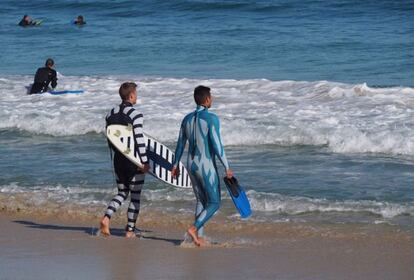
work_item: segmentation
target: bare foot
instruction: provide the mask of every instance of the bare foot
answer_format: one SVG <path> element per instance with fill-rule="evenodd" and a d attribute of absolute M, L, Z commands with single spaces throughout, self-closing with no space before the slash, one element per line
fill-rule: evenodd
<path fill-rule="evenodd" d="M 203 247 L 204 247 L 208 245 L 209 245 L 209 243 L 206 239 L 202 237 L 198 237 L 198 238 L 200 245 L 198 246 Z"/>
<path fill-rule="evenodd" d="M 111 234 L 110 235 L 109 222 L 109 218 L 106 216 L 104 216 L 101 221 L 100 224 L 100 231 L 102 235 L 106 236 L 110 236 Z"/>
<path fill-rule="evenodd" d="M 135 238 L 136 236 L 135 231 L 126 231 L 125 237 L 128 238 Z"/>
<path fill-rule="evenodd" d="M 190 227 L 187 231 L 187 232 L 192 238 L 195 244 L 195 245 L 200 246 L 200 242 L 198 237 L 197 234 L 197 228 L 194 226 Z"/>

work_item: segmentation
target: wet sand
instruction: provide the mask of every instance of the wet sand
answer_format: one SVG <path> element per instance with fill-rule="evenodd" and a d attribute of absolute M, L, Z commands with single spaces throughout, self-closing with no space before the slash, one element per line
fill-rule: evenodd
<path fill-rule="evenodd" d="M 34 218 L 33 215 L 0 212 L 0 279 L 408 279 L 414 279 L 414 233 L 395 230 L 387 232 L 372 230 L 367 234 L 349 235 L 339 228 L 328 231 L 318 231 L 318 234 L 296 234 L 291 225 L 279 225 L 284 229 L 274 234 L 268 231 L 258 231 L 249 236 L 244 236 L 246 242 L 240 242 L 240 235 L 237 231 L 223 232 L 208 231 L 215 244 L 207 248 L 190 248 L 180 245 L 183 239 L 184 226 L 180 225 L 175 228 L 143 224 L 145 230 L 144 237 L 128 240 L 123 237 L 122 218 L 113 221 L 112 236 L 107 238 L 96 236 L 98 220 L 89 220 L 57 219 L 53 217 Z"/>

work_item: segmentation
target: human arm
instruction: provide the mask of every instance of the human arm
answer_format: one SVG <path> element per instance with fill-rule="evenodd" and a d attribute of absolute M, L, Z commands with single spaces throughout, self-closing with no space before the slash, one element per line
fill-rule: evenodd
<path fill-rule="evenodd" d="M 173 167 L 171 171 L 172 173 L 173 178 L 177 177 L 179 174 L 178 164 L 179 164 L 181 158 L 184 151 L 185 146 L 187 141 L 187 137 L 185 131 L 185 118 L 182 122 L 180 129 L 179 136 L 177 143 L 176 149 L 175 150 L 175 154 L 173 163 Z"/>
<path fill-rule="evenodd" d="M 233 172 L 229 167 L 229 166 L 224 149 L 224 146 L 221 140 L 220 129 L 220 123 L 219 119 L 216 115 L 212 114 L 211 113 L 209 124 L 209 138 L 215 153 L 225 168 L 226 172 L 226 176 L 229 178 L 233 177 Z"/>
<path fill-rule="evenodd" d="M 130 107 L 126 107 L 123 112 L 130 117 L 132 122 L 133 134 L 134 134 L 135 142 L 137 149 L 137 153 L 144 167 L 139 169 L 145 172 L 149 171 L 149 163 L 148 158 L 146 152 L 146 146 L 144 137 L 143 126 L 143 114 L 138 113 L 134 108 Z"/>
<path fill-rule="evenodd" d="M 53 70 L 52 73 L 51 81 L 51 85 L 53 89 L 56 88 L 57 84 L 57 72 Z"/>

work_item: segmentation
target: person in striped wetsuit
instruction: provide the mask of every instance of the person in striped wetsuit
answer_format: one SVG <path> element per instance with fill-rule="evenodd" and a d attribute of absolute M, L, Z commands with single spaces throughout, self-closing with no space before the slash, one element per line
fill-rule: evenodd
<path fill-rule="evenodd" d="M 111 200 L 101 221 L 100 226 L 100 230 L 103 235 L 110 235 L 109 223 L 112 216 L 127 198 L 130 193 L 131 198 L 127 214 L 126 237 L 135 237 L 135 226 L 140 207 L 140 197 L 145 178 L 145 174 L 149 169 L 148 158 L 146 154 L 146 147 L 143 132 L 143 115 L 136 110 L 133 106 L 137 100 L 137 84 L 126 82 L 121 85 L 119 92 L 122 102 L 121 104 L 110 111 L 106 118 L 106 126 L 115 124 L 122 125 L 132 125 L 135 139 L 135 148 L 145 168 L 140 169 L 108 142 L 112 154 L 113 152 L 113 163 L 118 191 L 117 195 Z"/>
<path fill-rule="evenodd" d="M 187 165 L 192 183 L 196 199 L 196 205 L 195 222 L 187 231 L 197 246 L 202 246 L 206 243 L 203 238 L 203 227 L 219 208 L 221 199 L 220 190 L 220 178 L 218 174 L 216 160 L 217 156 L 225 168 L 227 177 L 232 179 L 233 173 L 228 164 L 225 153 L 220 134 L 220 124 L 218 116 L 208 111 L 212 104 L 212 98 L 209 87 L 199 86 L 194 89 L 194 98 L 197 105 L 196 110 L 185 117 L 182 122 L 174 158 L 173 167 L 171 171 L 173 177 L 179 176 L 179 170 L 178 165 L 181 158 L 187 141 L 189 142 L 189 149 L 187 161 Z"/>

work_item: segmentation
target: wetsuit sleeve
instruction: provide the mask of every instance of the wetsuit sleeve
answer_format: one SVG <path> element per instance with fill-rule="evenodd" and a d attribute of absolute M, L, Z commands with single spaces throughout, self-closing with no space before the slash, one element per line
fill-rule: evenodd
<path fill-rule="evenodd" d="M 56 71 L 53 71 L 52 73 L 51 82 L 52 88 L 56 88 L 57 84 L 57 75 Z"/>
<path fill-rule="evenodd" d="M 175 155 L 173 163 L 173 167 L 174 165 L 176 167 L 181 159 L 185 146 L 187 141 L 187 137 L 185 131 L 186 118 L 182 122 L 180 129 L 179 136 L 177 143 L 177 145 L 175 151 Z"/>
<path fill-rule="evenodd" d="M 225 168 L 228 171 L 229 167 L 227 159 L 225 153 L 223 144 L 221 140 L 220 131 L 220 122 L 218 117 L 214 115 L 211 115 L 209 125 L 209 138 L 212 144 L 215 153 L 218 157 Z"/>
<path fill-rule="evenodd" d="M 148 158 L 146 152 L 146 146 L 143 131 L 143 114 L 138 113 L 135 109 L 130 107 L 126 107 L 123 112 L 130 117 L 132 121 L 133 128 L 135 139 L 136 144 L 138 149 L 138 154 L 143 164 L 148 164 Z"/>

